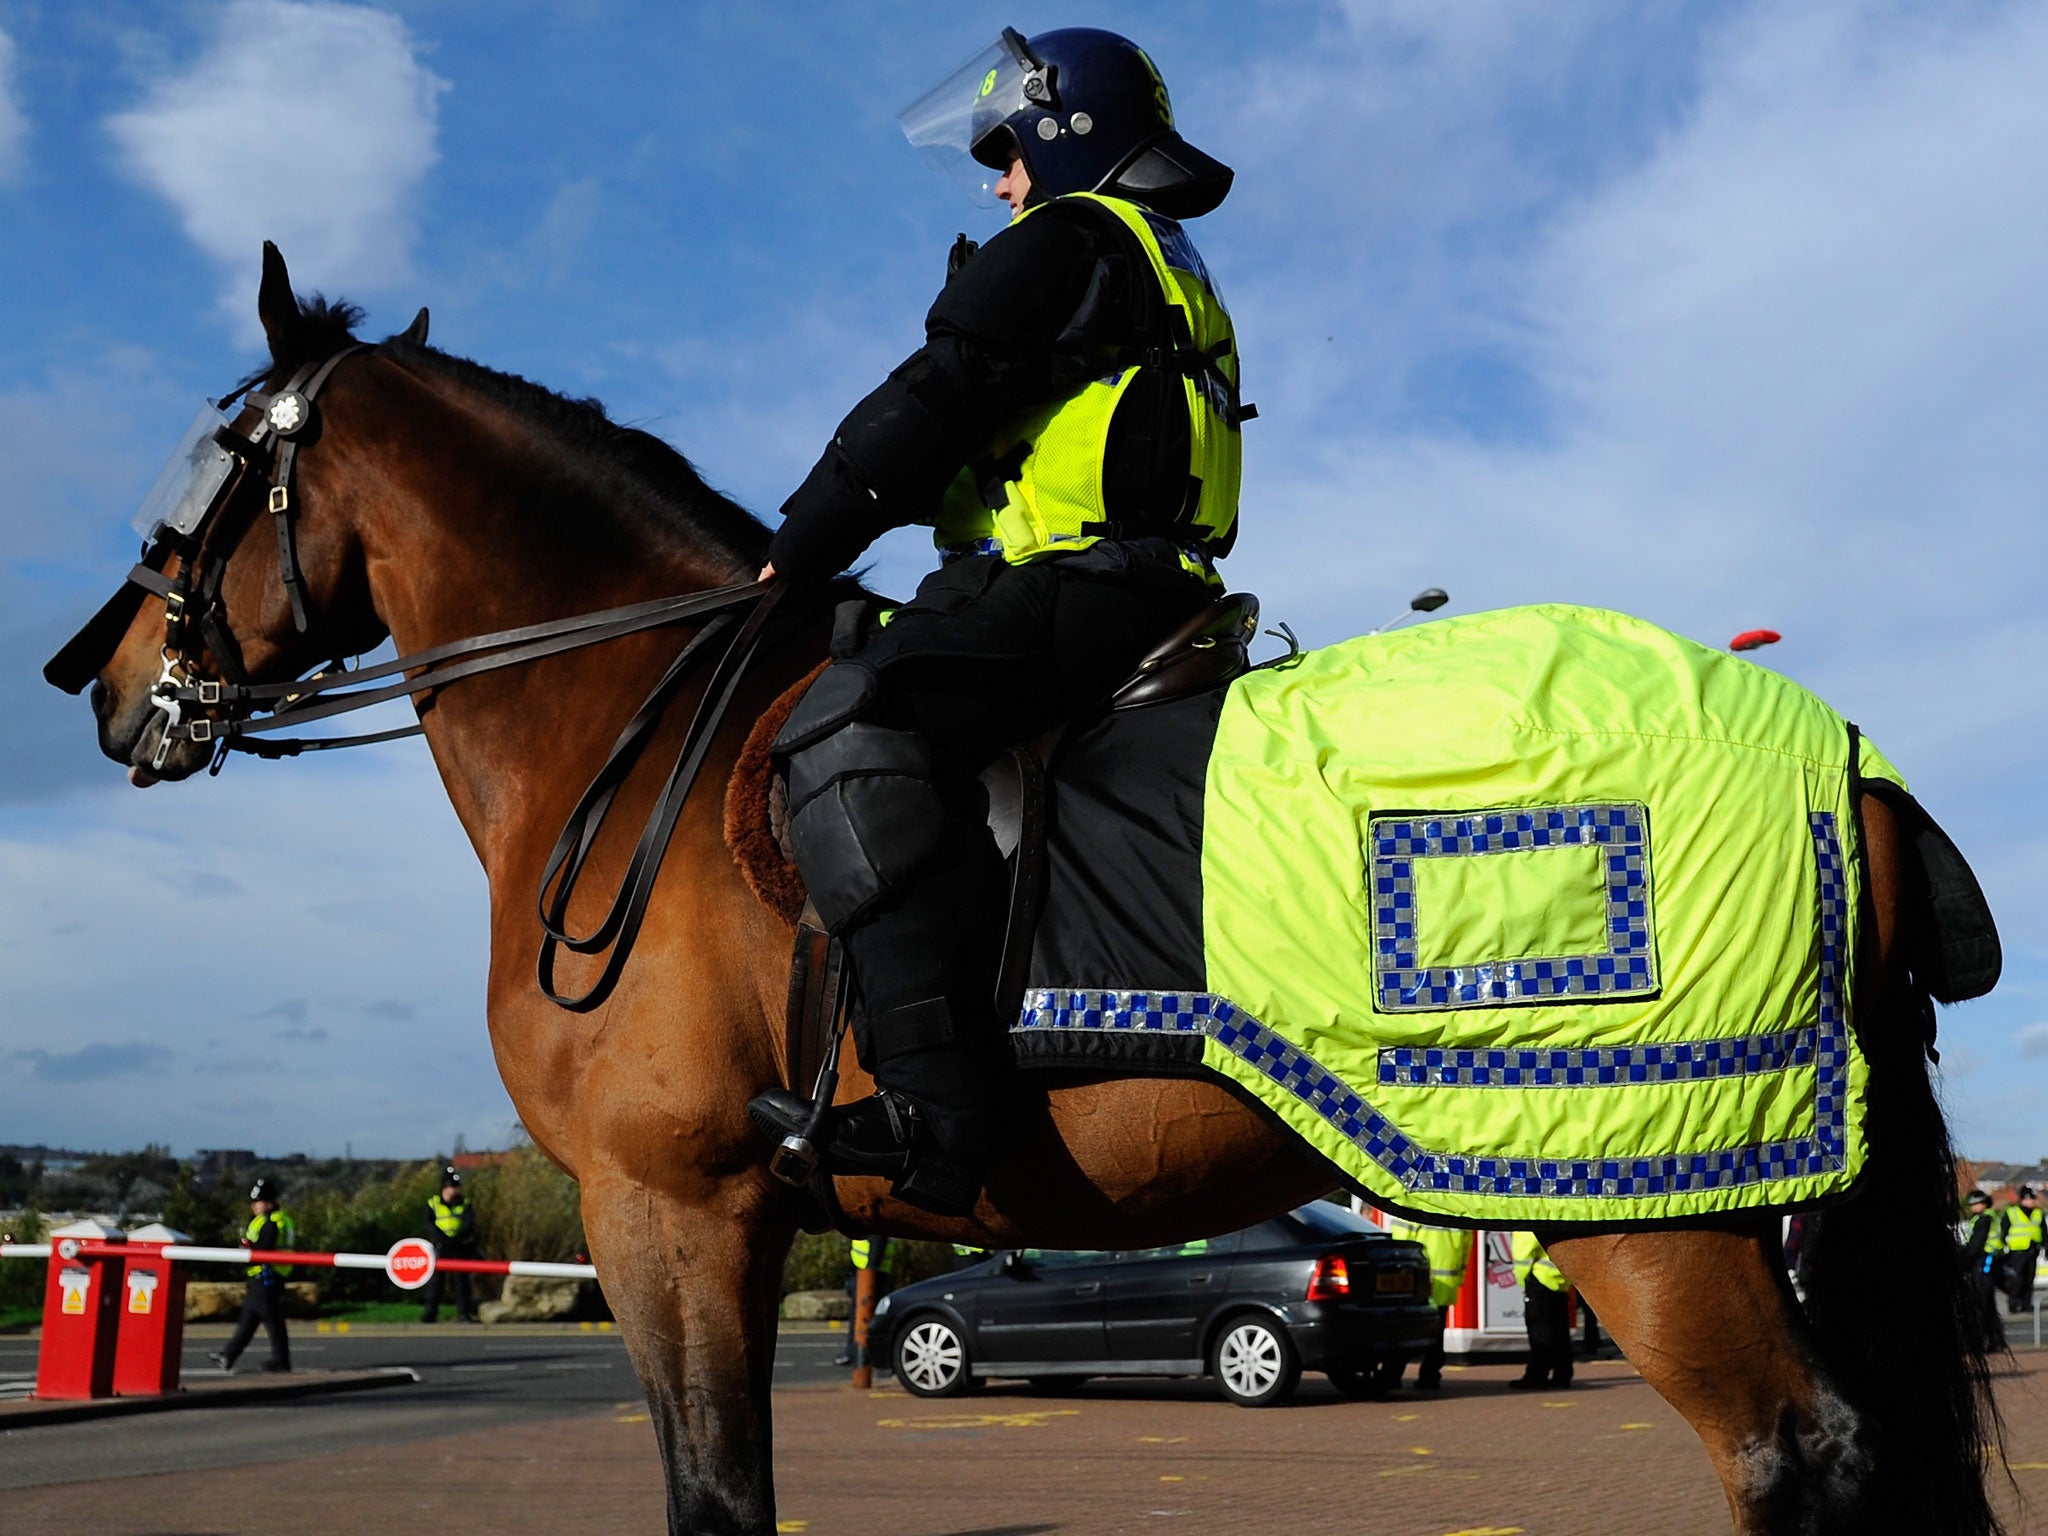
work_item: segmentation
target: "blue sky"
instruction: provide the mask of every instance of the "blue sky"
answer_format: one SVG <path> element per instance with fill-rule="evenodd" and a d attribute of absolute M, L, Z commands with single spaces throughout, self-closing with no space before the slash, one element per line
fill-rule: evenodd
<path fill-rule="evenodd" d="M 0 1140 L 423 1153 L 502 1140 L 511 1120 L 482 1025 L 485 885 L 417 745 L 276 765 L 237 760 L 222 778 L 137 795 L 95 751 L 85 706 L 42 686 L 36 668 L 133 558 L 127 519 L 202 392 L 222 390 L 259 357 L 253 298 L 260 240 L 280 241 L 299 287 L 358 299 L 379 336 L 430 305 L 437 344 L 580 394 L 670 438 L 717 484 L 770 515 L 846 407 L 913 346 L 952 234 L 996 228 L 902 144 L 893 112 L 1004 26 L 1110 25 L 1153 50 L 1189 137 L 1238 167 L 1233 198 L 1194 230 L 1237 318 L 1249 395 L 1244 533 L 1228 572 L 1314 644 L 1369 628 L 1425 584 L 1449 588 L 1457 611 L 1558 599 L 1626 609 L 1713 645 L 1758 624 L 1787 636 L 1765 660 L 1819 691 L 1884 746 L 1975 861 L 2002 924 L 2008 977 L 1995 996 L 1944 1016 L 1944 1084 L 1967 1151 L 2017 1160 L 2048 1151 L 2048 835 L 2029 814 L 2048 746 L 2047 520 L 2048 10 L 2011 3 L 1120 4 L 1037 13 L 970 5 L 338 4 L 301 0 L 0 4 L 0 635 Z M 918 534 L 881 545 L 876 583 L 904 591 L 927 560 Z"/>

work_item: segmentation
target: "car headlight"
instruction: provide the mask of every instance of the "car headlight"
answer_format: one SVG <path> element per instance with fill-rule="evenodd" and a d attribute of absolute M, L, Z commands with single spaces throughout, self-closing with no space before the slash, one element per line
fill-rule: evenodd
<path fill-rule="evenodd" d="M 873 1315 L 877 1317 L 884 1315 L 889 1309 L 891 1301 L 890 1296 L 884 1296 L 877 1301 L 874 1308 Z"/>

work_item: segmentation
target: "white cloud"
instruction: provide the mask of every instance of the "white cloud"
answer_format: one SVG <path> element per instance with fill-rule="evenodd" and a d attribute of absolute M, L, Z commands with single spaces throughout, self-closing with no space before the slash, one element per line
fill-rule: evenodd
<path fill-rule="evenodd" d="M 15 43 L 6 31 L 0 31 L 0 184 L 9 181 L 21 171 L 25 160 L 25 143 L 28 133 L 28 121 L 15 93 Z"/>
<path fill-rule="evenodd" d="M 301 285 L 331 290 L 387 290 L 409 278 L 419 187 L 437 158 L 437 97 L 448 85 L 420 63 L 403 20 L 383 11 L 324 0 L 229 0 L 199 58 L 154 80 L 141 104 L 108 120 L 128 173 L 172 203 L 190 240 L 227 270 L 222 303 L 245 341 L 256 335 L 254 305 L 261 241 L 278 242 Z"/>
<path fill-rule="evenodd" d="M 2013 1043 L 2022 1057 L 2037 1058 L 2048 1056 L 2048 1022 L 2039 1022 L 2021 1028 L 2012 1035 Z"/>

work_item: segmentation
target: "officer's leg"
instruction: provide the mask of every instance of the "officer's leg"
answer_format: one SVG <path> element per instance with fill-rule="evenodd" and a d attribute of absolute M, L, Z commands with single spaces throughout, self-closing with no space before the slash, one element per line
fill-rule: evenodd
<path fill-rule="evenodd" d="M 264 1370 L 287 1371 L 291 1370 L 289 1343 L 285 1314 L 285 1293 L 283 1283 L 259 1286 L 263 1301 L 263 1318 L 270 1345 L 270 1357 L 265 1363 Z"/>
<path fill-rule="evenodd" d="M 443 1272 L 437 1267 L 430 1276 L 422 1294 L 422 1306 L 421 1323 L 432 1324 L 437 1321 L 443 1283 Z"/>
<path fill-rule="evenodd" d="M 1446 1362 L 1444 1335 L 1448 1317 L 1448 1307 L 1439 1307 L 1437 1311 L 1437 1325 L 1429 1345 L 1420 1358 L 1416 1382 L 1418 1389 L 1431 1390 L 1440 1388 L 1442 1371 Z"/>
<path fill-rule="evenodd" d="M 455 1272 L 452 1277 L 452 1289 L 459 1319 L 466 1322 L 472 1322 L 476 1320 L 471 1288 L 471 1276 L 466 1272 Z"/>
<path fill-rule="evenodd" d="M 215 1357 L 224 1369 L 231 1369 L 253 1337 L 263 1318 L 262 1299 L 263 1288 L 259 1279 L 250 1277 L 245 1286 L 245 1295 L 235 1330 L 224 1349 Z"/>

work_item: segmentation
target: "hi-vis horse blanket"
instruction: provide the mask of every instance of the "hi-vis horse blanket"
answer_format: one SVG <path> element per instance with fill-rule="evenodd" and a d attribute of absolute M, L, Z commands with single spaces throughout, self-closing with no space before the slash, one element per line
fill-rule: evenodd
<path fill-rule="evenodd" d="M 1861 1165 L 1866 1065 L 1851 1029 L 1860 866 L 1852 804 L 1856 773 L 1902 782 L 1891 765 L 1816 697 L 1776 674 L 1616 613 L 1550 605 L 1475 615 L 1315 651 L 1203 697 L 1112 717 L 1068 737 L 1053 768 L 1049 896 L 1013 1041 L 1020 1065 L 1220 1075 L 1255 1098 L 1374 1199 L 1421 1215 L 1483 1222 L 1660 1219 L 1809 1202 L 1845 1189 Z"/>

